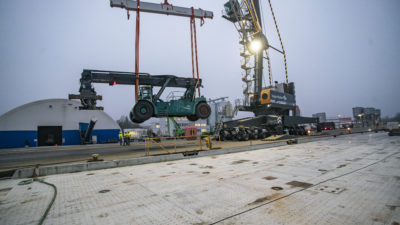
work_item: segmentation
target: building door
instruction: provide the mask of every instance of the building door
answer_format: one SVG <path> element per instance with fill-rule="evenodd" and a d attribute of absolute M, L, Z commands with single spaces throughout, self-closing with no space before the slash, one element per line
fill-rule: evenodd
<path fill-rule="evenodd" d="M 58 145 L 62 145 L 62 126 L 38 126 L 38 146 L 52 146 L 56 144 Z"/>

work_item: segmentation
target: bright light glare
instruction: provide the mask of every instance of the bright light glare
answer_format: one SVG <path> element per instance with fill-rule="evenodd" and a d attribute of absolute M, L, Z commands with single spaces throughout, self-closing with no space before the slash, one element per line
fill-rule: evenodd
<path fill-rule="evenodd" d="M 250 46 L 249 47 L 251 52 L 257 53 L 258 52 L 262 49 L 262 43 L 261 41 L 256 39 L 257 40 L 254 40 L 250 42 Z"/>

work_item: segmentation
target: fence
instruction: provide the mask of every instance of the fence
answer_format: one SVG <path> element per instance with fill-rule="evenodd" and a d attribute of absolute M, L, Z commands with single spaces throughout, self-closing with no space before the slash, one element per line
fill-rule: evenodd
<path fill-rule="evenodd" d="M 157 150 L 161 149 L 169 154 L 178 152 L 189 151 L 200 151 L 204 149 L 206 150 L 217 149 L 221 148 L 221 140 L 219 135 L 202 135 L 198 136 L 188 136 L 166 137 L 161 137 L 145 138 L 146 157 L 150 155 L 150 150 Z"/>

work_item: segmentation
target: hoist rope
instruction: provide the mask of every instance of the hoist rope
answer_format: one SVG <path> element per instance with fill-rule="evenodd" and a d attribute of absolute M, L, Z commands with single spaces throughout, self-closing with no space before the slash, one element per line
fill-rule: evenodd
<path fill-rule="evenodd" d="M 261 31 L 261 27 L 260 26 L 257 18 L 256 17 L 257 14 L 254 11 L 253 13 L 254 8 L 251 8 L 247 0 L 245 0 L 245 2 L 249 11 L 250 12 L 254 27 L 256 28 L 256 32 L 248 36 L 250 36 L 250 37 L 255 35 Z M 255 17 L 254 15 L 255 13 Z"/>
<path fill-rule="evenodd" d="M 137 0 L 137 4 L 136 21 L 136 27 L 135 46 L 135 71 L 136 75 L 135 94 L 135 99 L 136 103 L 138 101 L 139 93 L 138 94 L 139 90 L 139 47 L 140 21 L 140 0 Z"/>
<path fill-rule="evenodd" d="M 197 39 L 196 26 L 194 13 L 194 9 L 192 6 L 192 16 L 190 21 L 191 31 L 191 44 L 192 62 L 192 74 L 194 79 L 195 77 L 195 67 L 196 69 L 197 79 L 197 83 L 196 85 L 198 89 L 198 95 L 200 98 L 200 91 L 199 78 L 198 58 L 197 41 Z M 194 48 L 194 53 L 193 50 L 193 46 Z"/>
<path fill-rule="evenodd" d="M 284 56 L 285 73 L 286 77 L 286 83 L 288 86 L 288 79 L 287 64 L 286 55 L 283 44 L 280 33 L 277 23 L 272 6 L 271 1 L 272 0 L 268 0 L 271 11 L 275 25 L 278 35 L 282 49 L 282 52 Z"/>
<path fill-rule="evenodd" d="M 269 54 L 267 50 L 265 50 L 267 62 L 268 67 L 269 79 L 269 83 L 271 87 L 272 85 L 272 79 L 271 66 Z"/>
<path fill-rule="evenodd" d="M 269 55 L 268 50 L 267 48 L 265 51 L 267 62 L 268 71 L 269 79 L 269 84 L 271 87 L 273 82 L 272 77 L 271 64 Z M 262 2 L 260 2 L 261 16 L 260 14 L 261 20 L 261 21 L 265 21 L 264 18 L 263 13 L 264 11 L 262 6 Z M 265 23 L 262 23 L 262 27 L 265 32 L 266 30 Z M 266 82 L 264 79 L 264 82 L 265 86 L 268 86 L 265 83 Z"/>

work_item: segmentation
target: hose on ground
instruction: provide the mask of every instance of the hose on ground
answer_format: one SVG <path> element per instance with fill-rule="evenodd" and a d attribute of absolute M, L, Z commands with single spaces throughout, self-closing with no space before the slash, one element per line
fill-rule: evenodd
<path fill-rule="evenodd" d="M 34 181 L 48 185 L 52 187 L 54 191 L 52 199 L 47 208 L 44 214 L 42 215 L 38 224 L 41 225 L 42 225 L 50 210 L 56 198 L 57 194 L 57 187 L 53 184 L 47 182 L 41 179 L 35 178 L 30 178 L 32 179 L 25 180 L 18 183 L 18 185 L 25 185 L 32 184 Z"/>

